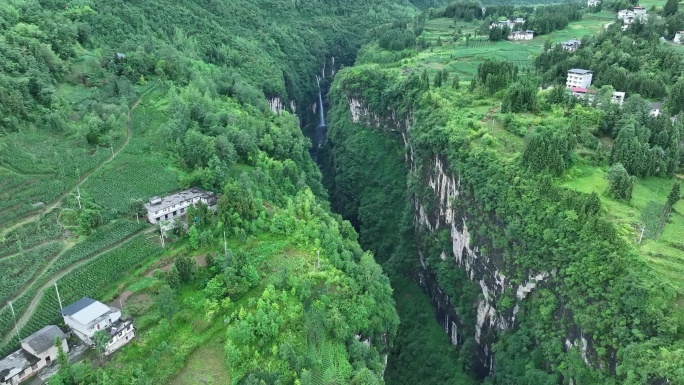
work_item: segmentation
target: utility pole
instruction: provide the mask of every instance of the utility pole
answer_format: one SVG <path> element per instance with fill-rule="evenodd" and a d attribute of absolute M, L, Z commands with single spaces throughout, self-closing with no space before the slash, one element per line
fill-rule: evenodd
<path fill-rule="evenodd" d="M 16 333 L 18 338 L 20 339 L 19 331 L 17 323 L 16 316 L 13 306 L 12 302 L 10 300 L 9 305 L 13 316 L 15 328 L 15 333 Z"/>
<path fill-rule="evenodd" d="M 320 250 L 317 250 L 317 270 L 320 270 Z"/>
<path fill-rule="evenodd" d="M 58 300 L 60 306 L 60 310 L 64 309 L 63 308 L 60 294 L 58 290 L 57 282 L 54 283 L 54 284 Z"/>
<path fill-rule="evenodd" d="M 78 193 L 77 197 L 79 208 L 79 209 L 83 208 L 81 207 L 80 198 L 81 198 L 80 193 L 80 188 L 77 187 L 77 191 Z"/>
<path fill-rule="evenodd" d="M 645 225 L 642 225 L 642 227 L 638 241 L 638 243 L 639 245 L 642 241 L 643 237 L 646 227 Z"/>
<path fill-rule="evenodd" d="M 137 223 L 139 226 L 139 215 L 136 211 L 136 217 Z"/>
<path fill-rule="evenodd" d="M 224 243 L 224 256 L 227 256 L 227 247 L 226 236 L 225 229 L 223 233 Z"/>

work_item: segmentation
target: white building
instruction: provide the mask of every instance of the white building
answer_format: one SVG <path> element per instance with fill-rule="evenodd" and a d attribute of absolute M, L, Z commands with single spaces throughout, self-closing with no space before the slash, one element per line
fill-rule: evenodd
<path fill-rule="evenodd" d="M 27 379 L 43 368 L 55 361 L 57 357 L 58 350 L 55 344 L 55 339 L 60 338 L 63 351 L 68 353 L 68 346 L 66 340 L 66 335 L 56 326 L 50 325 L 43 328 L 25 339 L 21 340 L 21 349 L 13 353 L 0 361 L 0 385 L 12 385 L 17 384 Z"/>
<path fill-rule="evenodd" d="M 587 6 L 590 7 L 594 7 L 600 4 L 601 2 L 601 0 L 588 0 L 587 2 Z"/>
<path fill-rule="evenodd" d="M 581 41 L 577 40 L 568 40 L 570 41 L 565 41 L 560 43 L 563 49 L 569 52 L 574 52 L 580 47 L 581 43 Z"/>
<path fill-rule="evenodd" d="M 611 102 L 617 104 L 618 104 L 621 108 L 623 104 L 625 99 L 625 92 L 618 91 L 614 91 L 611 98 Z"/>
<path fill-rule="evenodd" d="M 516 21 L 510 20 L 503 20 L 495 22 L 494 22 L 490 25 L 489 29 L 498 28 L 503 28 L 507 27 L 511 29 L 515 28 L 516 24 Z M 523 22 L 524 24 L 524 19 Z"/>
<path fill-rule="evenodd" d="M 647 14 L 647 11 L 645 7 L 641 6 L 636 6 L 634 7 L 633 8 L 633 12 L 634 16 L 642 16 Z"/>
<path fill-rule="evenodd" d="M 574 68 L 569 70 L 567 76 L 566 87 L 572 88 L 573 87 L 583 88 L 587 88 L 591 85 L 593 73 L 589 70 L 581 69 Z"/>
<path fill-rule="evenodd" d="M 104 331 L 111 337 L 106 346 L 104 354 L 110 354 L 115 350 L 131 341 L 135 335 L 135 330 L 131 321 L 122 318 L 121 310 L 106 305 L 100 302 L 90 298 L 85 297 L 61 310 L 66 325 L 70 327 L 74 334 L 87 344 L 91 345 L 95 345 L 93 338 L 94 334 L 99 331 Z"/>
<path fill-rule="evenodd" d="M 651 109 L 649 113 L 650 116 L 654 117 L 658 117 L 662 112 L 662 103 L 658 102 L 653 102 L 655 103 L 651 103 Z"/>
<path fill-rule="evenodd" d="M 525 23 L 525 19 L 521 17 L 515 19 L 515 24 L 523 24 Z"/>
<path fill-rule="evenodd" d="M 684 31 L 677 31 L 673 39 L 673 42 L 678 44 L 682 44 L 682 42 L 684 39 Z"/>
<path fill-rule="evenodd" d="M 110 339 L 106 346 L 104 354 L 108 355 L 129 342 L 135 337 L 135 329 L 133 324 L 131 321 L 122 319 L 109 326 L 106 330 L 110 337 Z"/>
<path fill-rule="evenodd" d="M 515 31 L 511 33 L 508 37 L 508 40 L 532 40 L 534 36 L 534 31 L 530 30 L 526 30 L 528 31 Z"/>
<path fill-rule="evenodd" d="M 85 297 L 61 310 L 65 324 L 71 328 L 75 335 L 85 342 L 90 345 L 94 344 L 92 338 L 95 332 L 105 329 L 117 321 L 121 318 L 121 311 L 90 298 Z"/>
<path fill-rule="evenodd" d="M 623 19 L 623 20 L 627 17 L 634 17 L 634 13 L 633 11 L 624 9 L 617 12 L 619 13 L 617 14 L 619 19 Z"/>
<path fill-rule="evenodd" d="M 150 223 L 155 224 L 162 220 L 171 220 L 175 217 L 186 215 L 187 208 L 191 205 L 195 205 L 199 202 L 206 204 L 213 209 L 215 209 L 217 199 L 214 193 L 194 188 L 161 198 L 162 197 L 152 197 L 149 202 L 144 206 L 147 210 L 147 218 Z"/>

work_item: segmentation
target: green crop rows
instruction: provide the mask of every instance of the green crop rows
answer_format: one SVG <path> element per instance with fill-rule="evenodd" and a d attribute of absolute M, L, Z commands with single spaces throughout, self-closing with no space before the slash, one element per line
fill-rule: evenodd
<path fill-rule="evenodd" d="M 70 265 L 94 256 L 106 249 L 111 247 L 124 240 L 136 232 L 144 228 L 144 225 L 139 225 L 134 222 L 128 221 L 118 221 L 103 228 L 69 250 L 60 255 L 53 262 L 40 276 L 33 280 L 29 288 L 18 298 L 13 303 L 14 309 L 18 316 L 24 312 L 38 292 L 39 289 L 54 275 Z M 4 314 L 6 308 L 0 314 L 0 335 L 4 335 L 12 328 L 11 313 Z"/>
<path fill-rule="evenodd" d="M 11 255 L 38 244 L 44 241 L 56 238 L 60 236 L 63 230 L 62 226 L 58 223 L 58 211 L 56 210 L 43 216 L 38 220 L 19 227 L 11 231 L 4 236 L 4 239 L 0 238 L 0 257 Z"/>
<path fill-rule="evenodd" d="M 88 237 L 85 241 L 78 244 L 62 255 L 47 269 L 46 276 L 51 276 L 66 267 L 94 255 L 98 252 L 113 245 L 146 226 L 142 224 L 139 225 L 134 222 L 122 220 L 104 228 L 99 229 L 96 233 Z"/>
<path fill-rule="evenodd" d="M 61 242 L 52 242 L 21 253 L 11 257 L 0 259 L 0 274 L 3 278 L 3 283 L 0 287 L 0 302 L 5 306 L 6 301 L 22 287 L 35 275 L 38 270 L 42 268 L 61 250 L 62 246 Z"/>
<path fill-rule="evenodd" d="M 150 258 L 159 254 L 161 250 L 158 245 L 148 239 L 143 235 L 141 235 L 79 268 L 75 269 L 58 281 L 58 286 L 64 307 L 84 296 L 96 297 L 107 285 L 123 277 L 130 269 L 134 268 Z M 48 324 L 60 322 L 59 304 L 54 290 L 46 290 L 34 312 L 27 323 L 19 332 L 23 338 Z M 0 355 L 7 354 L 17 347 L 16 336 L 12 342 L 0 349 Z"/>
<path fill-rule="evenodd" d="M 152 196 L 165 194 L 179 189 L 178 178 L 176 171 L 167 166 L 169 162 L 150 152 L 150 140 L 144 137 L 144 129 L 149 129 L 149 125 L 154 125 L 159 123 L 163 116 L 156 117 L 154 113 L 138 112 L 145 107 L 140 107 L 134 113 L 134 134 L 127 145 L 112 162 L 100 168 L 84 183 L 82 189 L 89 193 L 97 204 L 110 210 L 114 210 L 119 213 L 124 213 L 128 211 L 130 199 L 146 199 Z"/>
<path fill-rule="evenodd" d="M 44 131 L 36 131 L 28 133 L 12 133 L 6 136 L 4 142 L 8 144 L 0 156 L 0 163 L 6 164 L 21 173 L 28 174 L 50 174 L 62 178 L 76 179 L 105 160 L 111 153 L 110 149 L 104 148 L 98 148 L 92 151 L 73 141 L 66 140 L 61 136 L 56 137 Z"/>

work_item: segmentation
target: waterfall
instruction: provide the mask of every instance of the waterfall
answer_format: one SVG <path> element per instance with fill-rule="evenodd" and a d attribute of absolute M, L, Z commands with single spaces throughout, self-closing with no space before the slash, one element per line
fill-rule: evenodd
<path fill-rule="evenodd" d="M 312 146 L 309 151 L 311 155 L 315 162 L 318 162 L 318 152 L 325 142 L 327 133 L 327 123 L 326 125 L 324 106 L 322 96 L 322 90 L 320 86 L 321 77 L 317 75 L 316 79 L 319 91 L 318 94 L 318 102 L 319 122 L 315 129 L 312 133 L 310 137 L 312 141 Z"/>
<path fill-rule="evenodd" d="M 319 112 L 320 118 L 319 123 L 319 127 L 326 127 L 325 116 L 324 108 L 322 98 L 322 92 L 320 86 L 320 79 L 321 78 L 317 77 L 317 82 L 319 90 L 318 96 L 319 100 Z"/>

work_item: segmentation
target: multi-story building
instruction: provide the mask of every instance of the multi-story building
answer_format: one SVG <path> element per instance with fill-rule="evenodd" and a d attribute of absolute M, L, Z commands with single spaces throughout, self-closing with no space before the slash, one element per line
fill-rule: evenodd
<path fill-rule="evenodd" d="M 75 335 L 85 342 L 91 345 L 94 343 L 92 337 L 97 331 L 105 329 L 117 321 L 121 318 L 121 311 L 90 298 L 85 297 L 61 310 L 65 324 L 71 328 Z"/>
<path fill-rule="evenodd" d="M 214 193 L 194 188 L 161 198 L 162 197 L 152 197 L 145 206 L 147 210 L 147 218 L 150 223 L 155 224 L 163 220 L 171 220 L 176 217 L 185 215 L 189 206 L 201 202 L 207 205 L 211 208 L 215 208 L 217 202 L 217 198 Z"/>
<path fill-rule="evenodd" d="M 568 71 L 567 79 L 566 83 L 566 87 L 572 88 L 573 87 L 582 88 L 586 89 L 591 85 L 593 73 L 589 70 L 574 68 Z"/>

